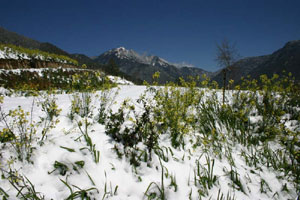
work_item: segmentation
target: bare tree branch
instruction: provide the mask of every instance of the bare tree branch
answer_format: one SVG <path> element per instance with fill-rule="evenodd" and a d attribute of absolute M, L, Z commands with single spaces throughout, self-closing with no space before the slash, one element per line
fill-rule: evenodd
<path fill-rule="evenodd" d="M 224 106 L 225 100 L 226 80 L 226 77 L 227 71 L 231 69 L 239 56 L 238 55 L 237 51 L 234 44 L 231 44 L 227 39 L 223 39 L 223 41 L 219 44 L 216 45 L 217 49 L 216 60 L 221 68 L 224 70 L 222 70 L 223 74 L 223 97 L 222 101 Z"/>
<path fill-rule="evenodd" d="M 220 67 L 223 68 L 231 67 L 238 58 L 239 57 L 238 52 L 235 46 L 235 44 L 231 44 L 227 39 L 225 39 L 219 44 L 217 44 L 217 51 L 216 60 Z"/>

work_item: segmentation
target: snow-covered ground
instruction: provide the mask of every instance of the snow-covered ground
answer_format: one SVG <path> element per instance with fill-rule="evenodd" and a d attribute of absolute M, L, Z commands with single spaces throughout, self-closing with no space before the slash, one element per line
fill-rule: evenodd
<path fill-rule="evenodd" d="M 168 161 L 159 160 L 158 156 L 153 156 L 152 162 L 141 162 L 140 166 L 136 168 L 130 165 L 128 159 L 118 157 L 113 149 L 116 142 L 105 134 L 105 126 L 94 122 L 89 129 L 89 135 L 95 145 L 96 150 L 100 152 L 99 164 L 95 162 L 90 152 L 86 149 L 87 145 L 80 132 L 76 123 L 72 123 L 68 116 L 71 104 L 72 94 L 60 94 L 55 96 L 58 106 L 62 111 L 59 117 L 59 122 L 54 129 L 50 130 L 42 146 L 37 141 L 41 136 L 41 126 L 36 126 L 37 130 L 36 139 L 33 143 L 34 148 L 31 159 L 33 163 L 21 162 L 15 158 L 16 154 L 11 146 L 1 144 L 0 157 L 1 168 L 7 170 L 11 169 L 17 171 L 19 175 L 26 176 L 34 186 L 35 191 L 39 192 L 47 199 L 65 199 L 71 194 L 66 182 L 74 192 L 91 188 L 88 194 L 95 199 L 116 199 L 123 200 L 127 199 L 134 200 L 147 199 L 151 197 L 147 195 L 153 192 L 160 193 L 159 189 L 164 191 L 166 199 L 199 199 L 199 186 L 195 183 L 199 178 L 197 174 L 198 166 L 200 171 L 208 170 L 208 165 L 214 163 L 213 174 L 217 179 L 214 185 L 209 189 L 209 193 L 201 199 L 214 199 L 221 198 L 222 193 L 225 200 L 227 195 L 234 199 L 296 199 L 297 195 L 291 182 L 283 178 L 277 178 L 284 175 L 264 166 L 249 167 L 241 155 L 242 150 L 247 151 L 246 147 L 237 144 L 232 150 L 232 158 L 244 191 L 239 190 L 232 182 L 229 175 L 232 167 L 226 158 L 221 159 L 211 152 L 203 152 L 201 148 L 193 148 L 188 144 L 182 149 L 176 149 L 171 146 L 170 137 L 166 134 L 161 135 L 159 139 L 159 145 L 161 149 L 165 149 Z M 26 111 L 33 113 L 33 121 L 38 121 L 40 117 L 45 115 L 37 104 L 40 100 L 39 97 L 13 97 L 5 96 L 1 106 L 4 114 L 20 106 Z M 122 85 L 112 107 L 115 113 L 125 99 L 130 99 L 133 103 L 146 90 L 146 86 Z M 18 192 L 6 179 L 0 179 L 0 187 L 9 195 L 8 199 L 15 199 Z M 58 169 L 52 173 L 56 161 L 65 164 L 68 168 L 65 175 L 61 175 Z M 99 107 L 99 100 L 97 96 L 98 92 L 92 95 L 93 112 L 95 117 Z M 84 165 L 81 169 L 75 162 L 84 161 Z M 289 192 L 283 190 L 282 186 L 286 186 Z M 2 122 L 0 130 L 5 126 Z M 175 182 L 177 186 L 171 184 Z"/>
<path fill-rule="evenodd" d="M 68 63 L 68 61 L 57 57 L 55 58 L 49 55 L 44 54 L 46 55 L 38 54 L 40 53 L 30 55 L 27 53 L 21 52 L 17 50 L 13 49 L 9 47 L 0 48 L 0 59 L 5 59 L 22 60 L 31 60 L 33 59 L 45 61 L 53 61 L 61 63 Z"/>
<path fill-rule="evenodd" d="M 39 74 L 39 76 L 42 76 L 42 72 L 45 71 L 54 71 L 63 70 L 64 72 L 67 71 L 83 71 L 84 69 L 65 68 L 64 68 L 58 67 L 60 68 L 32 68 L 16 69 L 0 69 L 0 75 L 1 73 L 5 74 L 12 73 L 18 75 L 20 75 L 22 71 L 23 72 L 35 72 Z"/>
<path fill-rule="evenodd" d="M 51 71 L 55 72 L 56 71 L 61 70 L 64 72 L 70 72 L 74 71 L 78 72 L 82 71 L 86 71 L 89 69 L 85 69 L 75 68 L 77 69 L 71 68 L 63 68 L 61 67 L 57 68 L 33 68 L 15 69 L 0 69 L 0 74 L 7 74 L 12 73 L 20 76 L 21 72 L 34 72 L 38 73 L 38 75 L 42 77 L 43 76 L 42 72 L 45 71 Z M 108 75 L 107 78 L 113 82 L 120 85 L 134 85 L 134 83 L 123 78 L 116 76 Z M 92 69 L 91 71 L 93 71 Z"/>

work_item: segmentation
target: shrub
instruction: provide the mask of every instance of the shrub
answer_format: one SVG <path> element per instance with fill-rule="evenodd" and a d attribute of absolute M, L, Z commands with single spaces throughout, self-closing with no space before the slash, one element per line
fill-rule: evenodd
<path fill-rule="evenodd" d="M 26 160 L 26 161 L 30 162 L 30 158 L 33 150 L 34 148 L 32 145 L 37 131 L 35 125 L 32 120 L 29 119 L 29 116 L 33 114 L 32 113 L 26 112 L 19 106 L 18 108 L 14 110 L 10 110 L 8 114 L 5 114 L 2 110 L 1 113 L 1 121 L 3 121 L 5 129 L 4 127 L 1 132 L 1 136 L 3 136 L 2 140 L 5 142 L 9 142 L 10 143 L 17 154 L 17 158 L 22 161 Z"/>

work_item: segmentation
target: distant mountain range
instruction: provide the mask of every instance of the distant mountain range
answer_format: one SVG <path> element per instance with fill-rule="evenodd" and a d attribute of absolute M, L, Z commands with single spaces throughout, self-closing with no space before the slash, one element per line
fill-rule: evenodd
<path fill-rule="evenodd" d="M 249 75 L 253 78 L 258 79 L 260 75 L 265 74 L 270 77 L 275 73 L 280 74 L 284 71 L 292 73 L 296 80 L 300 81 L 300 39 L 295 41 L 291 41 L 286 43 L 283 48 L 280 49 L 269 55 L 245 58 L 238 61 L 228 70 L 227 77 L 228 80 L 231 79 L 235 80 L 235 82 L 239 82 L 240 78 L 243 76 L 245 77 Z M 218 72 L 212 79 L 220 83 L 223 81 L 223 74 Z"/>
<path fill-rule="evenodd" d="M 152 82 L 152 76 L 156 71 L 160 71 L 160 77 L 159 82 L 164 83 L 170 81 L 177 81 L 181 77 L 186 79 L 190 76 L 196 76 L 204 74 L 204 73 L 209 75 L 212 73 L 202 69 L 193 67 L 185 66 L 179 66 L 175 64 L 170 63 L 167 61 L 157 56 L 144 56 L 139 54 L 132 50 L 128 50 L 123 47 L 119 47 L 121 48 L 116 48 L 108 51 L 93 59 L 97 62 L 103 64 L 108 64 L 111 59 L 115 61 L 115 62 L 120 68 L 120 70 L 132 76 L 137 77 L 142 80 L 147 80 L 145 81 Z"/>
<path fill-rule="evenodd" d="M 159 70 L 160 74 L 160 83 L 164 83 L 170 81 L 177 81 L 179 77 L 187 78 L 189 76 L 196 76 L 204 74 L 208 75 L 211 79 L 221 83 L 223 80 L 221 70 L 214 72 L 209 72 L 199 68 L 182 65 L 173 64 L 157 56 L 147 56 L 139 54 L 133 50 L 129 50 L 122 47 L 112 49 L 98 56 L 91 58 L 83 54 L 71 54 L 49 43 L 43 43 L 23 36 L 0 27 L 0 43 L 5 44 L 12 44 L 32 49 L 38 49 L 44 51 L 61 55 L 65 55 L 73 59 L 77 60 L 80 65 L 85 64 L 90 68 L 105 70 L 111 60 L 118 66 L 120 70 L 119 75 L 140 83 L 143 80 L 150 82 L 152 81 L 152 74 Z M 258 78 L 262 74 L 266 74 L 271 77 L 273 73 L 280 73 L 284 70 L 293 74 L 297 80 L 300 80 L 300 40 L 295 41 L 290 41 L 282 48 L 269 55 L 266 55 L 254 57 L 248 57 L 237 61 L 228 71 L 228 80 L 232 79 L 238 82 L 242 76 L 246 76 L 249 75 L 254 78 Z"/>

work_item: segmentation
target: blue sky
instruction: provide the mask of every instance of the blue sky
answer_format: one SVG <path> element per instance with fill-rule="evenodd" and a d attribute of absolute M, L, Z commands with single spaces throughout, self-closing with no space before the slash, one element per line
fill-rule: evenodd
<path fill-rule="evenodd" d="M 142 54 L 157 55 L 169 61 L 178 63 L 185 62 L 210 71 L 216 71 L 218 67 L 214 59 L 216 52 L 216 44 L 226 38 L 231 42 L 235 43 L 240 55 L 244 57 L 269 54 L 282 47 L 287 41 L 300 39 L 300 0 L 294 0 L 254 0 L 250 1 L 242 0 L 199 1 L 193 0 L 104 0 L 100 1 L 88 0 L 59 0 L 25 0 L 2 0 L 0 8 L 0 26 L 31 38 L 44 42 L 49 42 L 71 53 L 81 53 L 91 56 L 96 56 L 110 49 L 122 46 L 128 49 L 132 49 Z"/>

